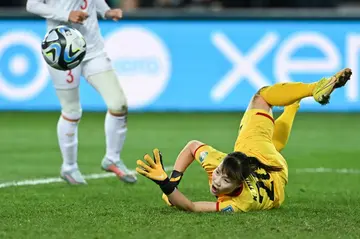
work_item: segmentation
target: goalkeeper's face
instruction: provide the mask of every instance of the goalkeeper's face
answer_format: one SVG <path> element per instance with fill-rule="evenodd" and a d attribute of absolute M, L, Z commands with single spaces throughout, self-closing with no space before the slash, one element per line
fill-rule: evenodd
<path fill-rule="evenodd" d="M 220 164 L 214 171 L 212 175 L 212 184 L 210 187 L 210 193 L 216 196 L 227 194 L 231 194 L 233 192 L 238 188 L 239 188 L 239 184 L 236 180 L 232 179 L 227 175 L 226 175 L 222 169 L 222 164 Z"/>

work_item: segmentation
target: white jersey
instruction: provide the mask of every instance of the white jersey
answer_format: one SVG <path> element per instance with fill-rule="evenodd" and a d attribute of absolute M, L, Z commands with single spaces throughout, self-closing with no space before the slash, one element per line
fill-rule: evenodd
<path fill-rule="evenodd" d="M 104 43 L 101 35 L 97 17 L 98 12 L 104 19 L 106 11 L 110 10 L 109 6 L 106 4 L 105 0 L 28 0 L 26 8 L 30 12 L 43 17 L 47 19 L 47 26 L 49 30 L 61 24 L 65 24 L 77 29 L 83 34 L 87 44 L 87 52 L 84 60 L 87 60 L 96 57 L 104 52 Z M 68 19 L 70 12 L 75 10 L 80 10 L 88 13 L 89 17 L 85 20 L 83 25 L 79 24 L 70 23 Z"/>

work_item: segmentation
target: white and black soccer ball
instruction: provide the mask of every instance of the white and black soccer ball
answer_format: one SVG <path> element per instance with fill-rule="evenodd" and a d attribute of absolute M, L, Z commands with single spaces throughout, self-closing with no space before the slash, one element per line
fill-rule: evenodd
<path fill-rule="evenodd" d="M 84 58 L 86 54 L 86 42 L 84 38 L 81 33 L 77 30 L 68 26 L 61 25 L 48 31 L 44 38 L 42 42 L 42 54 L 47 64 L 56 69 L 66 71 L 74 68 L 80 64 Z"/>

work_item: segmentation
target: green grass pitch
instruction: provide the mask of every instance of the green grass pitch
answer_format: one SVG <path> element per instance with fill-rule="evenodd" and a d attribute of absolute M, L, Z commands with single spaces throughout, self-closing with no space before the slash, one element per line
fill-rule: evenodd
<path fill-rule="evenodd" d="M 89 180 L 87 186 L 71 187 L 64 183 L 57 183 L 45 185 L 10 187 L 0 189 L 0 238 L 174 238 L 339 238 L 360 238 L 360 174 L 320 173 L 299 173 L 296 169 L 322 167 L 336 169 L 360 169 L 360 114 L 321 114 L 299 113 L 296 119 L 290 140 L 283 153 L 289 164 L 289 183 L 287 187 L 286 201 L 280 209 L 268 211 L 232 214 L 221 213 L 197 214 L 182 212 L 168 207 L 161 201 L 161 192 L 154 183 L 140 176 L 137 185 L 126 185 L 115 178 Z M 165 165 L 173 165 L 176 156 L 188 140 L 198 139 L 226 152 L 232 149 L 242 113 L 153 113 L 139 114 L 132 113 L 129 117 L 128 124 L 129 132 L 122 156 L 129 167 L 135 169 L 135 161 L 157 146 L 163 152 Z M 56 138 L 56 125 L 59 113 L 11 113 L 1 112 L 0 117 L 0 183 L 21 180 L 54 177 L 59 175 L 61 161 Z M 84 174 L 101 173 L 100 162 L 104 153 L 103 113 L 84 113 L 79 129 L 79 165 Z M 192 200 L 214 200 L 209 191 L 205 174 L 196 162 L 186 172 L 179 189 Z"/>

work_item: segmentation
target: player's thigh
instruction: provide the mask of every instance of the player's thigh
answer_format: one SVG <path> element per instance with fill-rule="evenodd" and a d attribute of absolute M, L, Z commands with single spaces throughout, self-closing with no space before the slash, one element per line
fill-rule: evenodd
<path fill-rule="evenodd" d="M 248 110 L 254 109 L 263 110 L 267 112 L 269 113 L 267 114 L 272 114 L 272 109 L 271 105 L 269 105 L 261 95 L 260 95 L 263 90 L 267 88 L 268 87 L 263 87 L 254 95 L 250 101 L 248 106 L 247 109 Z"/>
<path fill-rule="evenodd" d="M 241 120 L 239 128 L 238 135 L 235 145 L 237 145 L 240 139 L 246 137 L 250 135 L 259 135 L 259 130 L 262 131 L 264 130 L 257 124 L 260 120 L 261 125 L 266 126 L 266 131 L 275 126 L 272 125 L 267 125 L 270 123 L 265 120 L 266 122 L 265 124 L 261 124 L 264 119 L 257 118 L 259 117 L 254 117 L 254 115 L 260 115 L 266 117 L 274 122 L 272 113 L 272 109 L 270 105 L 266 102 L 260 94 L 261 90 L 265 88 L 265 87 L 258 91 L 252 98 L 249 103 L 246 111 Z"/>
<path fill-rule="evenodd" d="M 79 87 L 75 87 L 77 88 L 65 89 L 56 89 L 56 93 L 60 102 L 62 110 L 62 115 L 68 119 L 72 120 L 76 120 L 80 119 L 82 115 L 82 111 L 80 102 L 79 91 Z"/>
<path fill-rule="evenodd" d="M 105 56 L 101 56 L 91 59 L 85 63 L 84 61 L 83 74 L 89 83 L 100 93 L 106 104 L 109 110 L 113 113 L 123 113 L 127 112 L 127 103 L 125 95 L 117 75 L 113 69 L 110 60 Z"/>
<path fill-rule="evenodd" d="M 274 130 L 274 120 L 272 116 L 268 111 L 260 109 L 248 109 L 243 117 L 242 121 L 241 121 L 239 130 L 238 135 L 234 147 L 234 151 L 241 151 L 240 149 L 245 146 L 251 144 L 257 145 L 260 147 L 265 147 L 269 144 L 273 145 L 272 144 L 272 138 Z"/>
<path fill-rule="evenodd" d="M 69 89 L 76 88 L 79 86 L 80 82 L 81 70 L 82 66 L 80 64 L 79 66 L 71 70 L 63 71 L 55 69 L 49 66 L 48 67 L 49 73 L 55 89 Z"/>
<path fill-rule="evenodd" d="M 113 70 L 113 67 L 111 61 L 107 55 L 106 53 L 102 53 L 97 56 L 88 60 L 82 62 L 82 74 L 87 80 L 90 76 L 95 75 L 104 72 L 108 71 Z"/>

